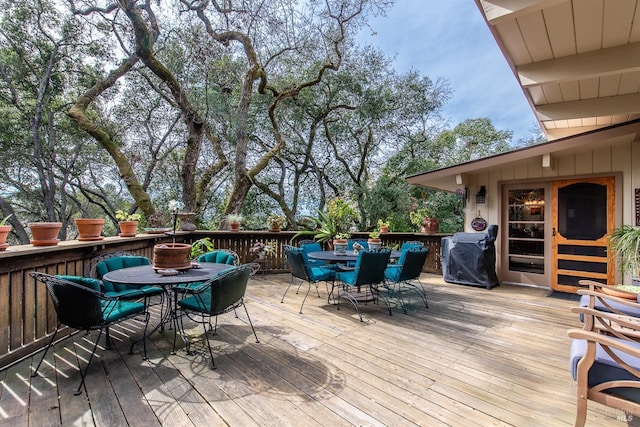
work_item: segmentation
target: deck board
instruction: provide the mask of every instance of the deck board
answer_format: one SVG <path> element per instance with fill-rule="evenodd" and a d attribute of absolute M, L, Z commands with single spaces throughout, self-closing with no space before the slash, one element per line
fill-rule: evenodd
<path fill-rule="evenodd" d="M 581 326 L 569 308 L 576 303 L 546 297 L 546 290 L 502 285 L 491 290 L 444 283 L 440 277 L 425 274 L 422 279 L 427 289 L 429 309 L 414 297 L 406 314 L 395 307 L 390 317 L 384 305 L 369 304 L 362 307 L 364 323 L 349 303 L 342 303 L 339 310 L 327 301 L 327 290 L 320 286 L 321 298 L 310 292 L 302 314 L 298 313 L 306 288 L 288 294 L 283 304 L 280 300 L 290 275 L 272 275 L 252 279 L 247 290 L 247 305 L 261 342 L 256 344 L 243 309 L 238 310 L 238 319 L 231 313 L 219 317 L 219 332 L 211 338 L 217 369 L 212 371 L 201 327 L 190 323 L 188 331 L 195 354 L 187 355 L 179 338 L 177 354 L 172 354 L 173 329 L 154 333 L 147 343 L 149 360 L 142 360 L 141 345 L 136 345 L 134 354 L 128 354 L 130 336 L 140 338 L 142 330 L 136 321 L 113 329 L 114 350 L 100 350 L 87 376 L 86 395 L 72 396 L 79 380 L 75 350 L 84 365 L 94 334 L 89 337 L 79 334 L 56 345 L 55 352 L 48 355 L 38 377 L 30 378 L 31 364 L 38 362 L 40 354 L 0 372 L 0 425 L 113 425 L 152 426 L 156 425 L 329 426 L 365 425 L 370 426 L 465 425 L 526 426 L 572 425 L 575 412 L 575 385 L 568 370 L 569 345 L 566 329 Z M 588 425 L 603 426 L 628 425 L 618 419 L 621 413 L 589 401 Z M 157 306 L 151 308 L 154 319 L 160 314 Z"/>

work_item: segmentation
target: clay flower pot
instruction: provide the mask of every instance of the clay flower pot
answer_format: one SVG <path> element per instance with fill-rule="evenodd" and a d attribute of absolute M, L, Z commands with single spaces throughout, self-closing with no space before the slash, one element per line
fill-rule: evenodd
<path fill-rule="evenodd" d="M 437 233 L 439 230 L 439 222 L 437 218 L 425 217 L 422 224 L 422 230 L 420 230 L 424 233 Z"/>
<path fill-rule="evenodd" d="M 59 243 L 58 235 L 62 226 L 62 222 L 38 222 L 34 223 L 28 223 L 28 226 L 31 231 L 32 237 L 31 244 L 34 246 L 53 246 Z"/>
<path fill-rule="evenodd" d="M 0 251 L 2 251 L 6 250 L 9 246 L 6 242 L 8 235 L 11 230 L 11 225 L 2 225 L 4 226 L 0 226 Z"/>
<path fill-rule="evenodd" d="M 240 222 L 230 222 L 229 224 L 231 232 L 232 231 L 239 231 L 240 226 Z"/>
<path fill-rule="evenodd" d="M 105 221 L 105 218 L 78 218 L 74 220 L 79 233 L 78 241 L 88 241 L 101 240 L 104 238 L 101 234 Z"/>
<path fill-rule="evenodd" d="M 380 229 L 380 233 L 388 233 L 389 231 L 389 227 L 387 226 L 380 226 L 379 229 Z"/>
<path fill-rule="evenodd" d="M 135 237 L 137 233 L 137 229 L 140 221 L 119 221 L 119 227 L 120 231 L 119 236 L 122 237 Z"/>

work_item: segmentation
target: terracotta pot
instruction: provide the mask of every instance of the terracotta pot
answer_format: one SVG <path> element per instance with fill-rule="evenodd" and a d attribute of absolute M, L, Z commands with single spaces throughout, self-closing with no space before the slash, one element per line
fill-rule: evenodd
<path fill-rule="evenodd" d="M 135 237 L 137 233 L 137 229 L 139 222 L 140 221 L 121 221 L 117 224 L 119 224 L 120 231 L 119 236 L 122 237 Z"/>
<path fill-rule="evenodd" d="M 179 270 L 184 269 L 189 269 L 191 266 L 191 245 L 179 243 L 166 243 L 162 244 L 155 244 L 153 251 L 153 269 L 175 269 Z"/>
<path fill-rule="evenodd" d="M 11 225 L 3 225 L 5 226 L 0 226 L 0 251 L 2 251 L 6 250 L 9 246 L 6 242 L 9 233 L 10 233 L 11 229 Z"/>
<path fill-rule="evenodd" d="M 437 233 L 439 230 L 439 223 L 437 218 L 432 218 L 426 217 L 428 218 L 424 218 L 422 225 L 422 232 L 425 233 Z"/>
<path fill-rule="evenodd" d="M 59 243 L 58 235 L 62 226 L 62 222 L 38 222 L 34 223 L 28 223 L 28 226 L 31 231 L 32 237 L 31 244 L 34 246 L 53 246 Z"/>
<path fill-rule="evenodd" d="M 270 232 L 279 232 L 281 231 L 281 227 L 279 226 L 274 226 L 269 229 Z"/>
<path fill-rule="evenodd" d="M 101 240 L 104 238 L 101 234 L 105 221 L 105 218 L 78 218 L 74 220 L 79 233 L 78 241 L 88 241 Z"/>
<path fill-rule="evenodd" d="M 239 231 L 240 226 L 240 222 L 230 222 L 229 224 L 231 231 Z"/>
<path fill-rule="evenodd" d="M 380 233 L 388 233 L 389 231 L 389 227 L 387 226 L 380 226 Z"/>

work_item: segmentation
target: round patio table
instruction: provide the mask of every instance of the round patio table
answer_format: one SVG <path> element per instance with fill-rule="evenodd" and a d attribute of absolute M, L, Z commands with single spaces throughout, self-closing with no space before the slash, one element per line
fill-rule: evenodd
<path fill-rule="evenodd" d="M 102 279 L 115 283 L 144 286 L 149 285 L 161 286 L 166 293 L 172 286 L 180 284 L 203 282 L 212 278 L 224 271 L 236 267 L 232 265 L 217 263 L 199 263 L 200 267 L 181 271 L 177 274 L 173 275 L 163 275 L 156 271 L 152 265 L 146 265 L 124 268 L 107 272 Z M 146 339 L 154 332 L 158 330 L 163 331 L 165 325 L 175 318 L 175 308 L 177 301 L 177 293 L 174 292 L 174 299 L 167 298 L 168 304 L 168 308 L 164 314 L 161 312 L 161 317 L 159 323 L 141 339 Z M 139 340 L 132 342 L 130 353 L 132 353 L 133 347 Z M 145 350 L 144 358 L 147 358 Z"/>
<path fill-rule="evenodd" d="M 146 285 L 157 285 L 165 288 L 171 285 L 186 283 L 202 282 L 212 278 L 223 271 L 235 267 L 231 265 L 219 263 L 200 263 L 200 268 L 193 268 L 180 272 L 175 275 L 162 275 L 155 270 L 152 265 L 146 265 L 119 269 L 108 272 L 103 277 L 104 280 L 115 283 L 145 286 Z"/>
<path fill-rule="evenodd" d="M 340 262 L 344 261 L 347 262 L 356 261 L 359 255 L 352 252 L 354 251 L 348 251 L 344 254 L 335 254 L 334 251 L 329 250 L 327 251 L 322 251 L 310 252 L 306 255 L 312 259 L 322 260 L 330 262 Z M 400 251 L 391 251 L 390 258 L 399 258 L 401 253 Z"/>

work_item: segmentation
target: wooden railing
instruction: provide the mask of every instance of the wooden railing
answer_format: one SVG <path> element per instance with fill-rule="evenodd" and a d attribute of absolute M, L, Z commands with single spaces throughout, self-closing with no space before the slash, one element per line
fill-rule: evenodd
<path fill-rule="evenodd" d="M 152 258 L 154 244 L 172 241 L 169 236 L 145 234 L 130 238 L 109 237 L 99 241 L 63 241 L 59 245 L 50 247 L 35 247 L 31 245 L 13 246 L 0 254 L 0 370 L 46 346 L 47 338 L 56 328 L 56 314 L 45 287 L 35 282 L 29 275 L 32 270 L 50 274 L 87 275 L 89 261 L 97 255 L 119 251 L 131 252 Z M 241 231 L 237 232 L 195 231 L 190 233 L 177 232 L 176 242 L 190 243 L 205 237 L 211 238 L 215 247 L 232 249 L 240 255 L 242 262 L 252 261 L 249 249 L 257 240 L 266 243 L 275 242 L 276 252 L 262 265 L 268 273 L 288 273 L 282 245 L 297 243 L 291 240 L 295 232 Z M 383 246 L 399 245 L 404 241 L 419 240 L 431 249 L 423 271 L 441 274 L 440 255 L 440 238 L 444 235 L 433 235 L 406 233 L 391 233 L 382 235 Z M 367 238 L 366 233 L 354 233 L 353 238 Z"/>

